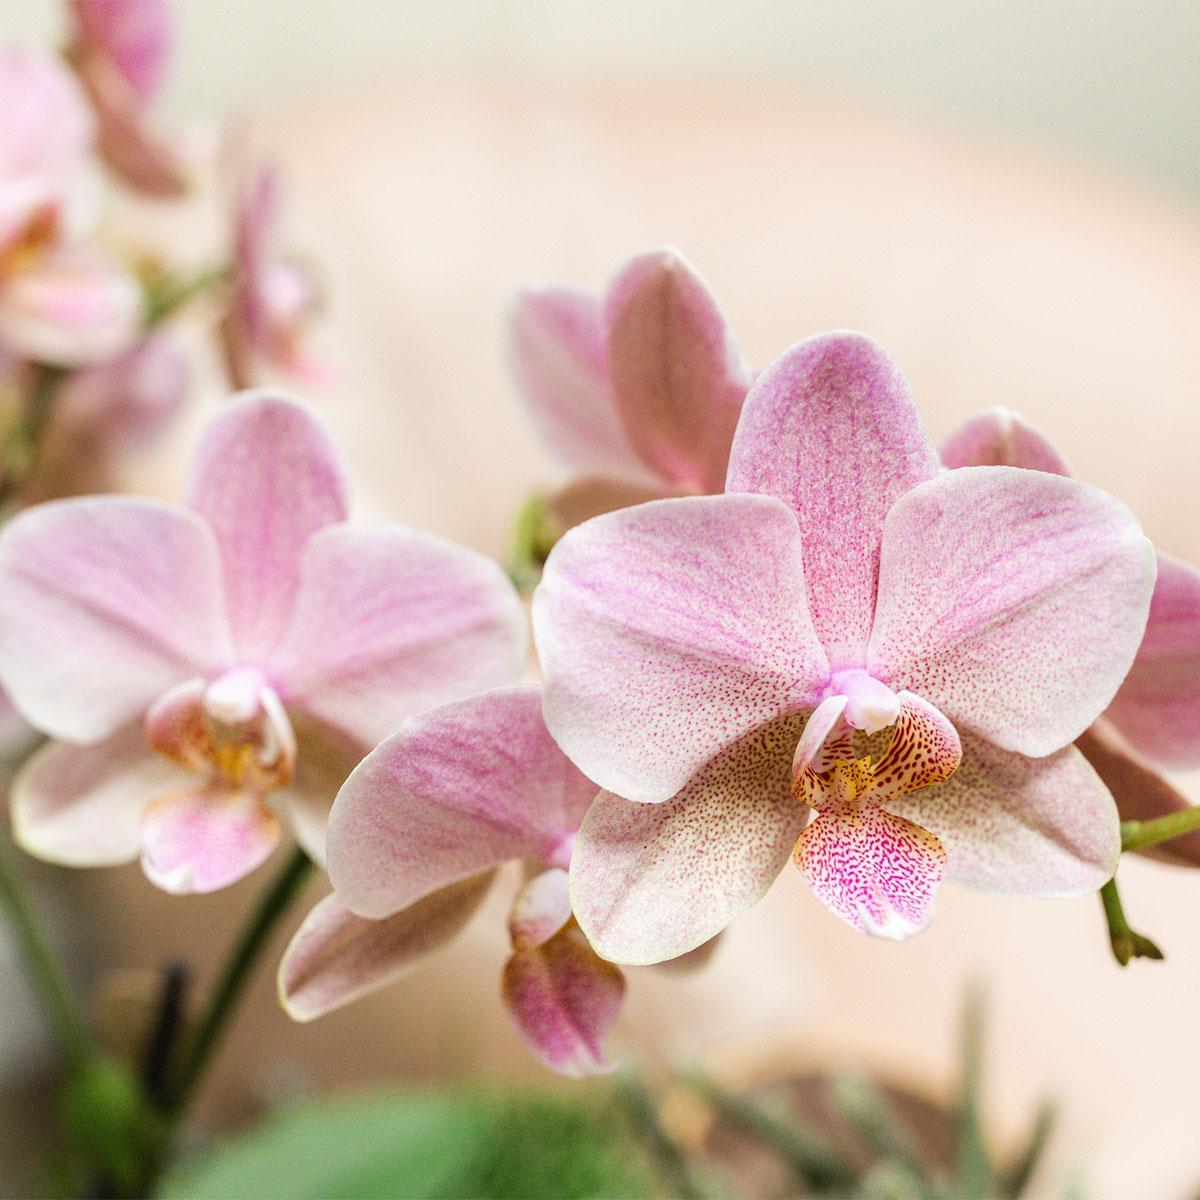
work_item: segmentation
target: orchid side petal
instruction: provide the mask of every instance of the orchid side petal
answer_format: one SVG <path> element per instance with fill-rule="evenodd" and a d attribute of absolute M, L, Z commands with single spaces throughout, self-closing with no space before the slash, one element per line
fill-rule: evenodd
<path fill-rule="evenodd" d="M 598 784 L 633 801 L 658 802 L 671 798 L 706 761 L 743 734 L 790 712 L 815 706 L 829 671 L 808 614 L 799 531 L 793 514 L 776 499 L 753 496 L 711 496 L 658 501 L 599 517 L 565 535 L 551 554 L 532 605 L 535 636 L 546 679 L 544 705 L 547 726 L 569 757 Z"/>
<path fill-rule="evenodd" d="M 542 945 L 558 932 L 572 917 L 567 871 L 561 867 L 553 867 L 536 875 L 523 884 L 514 901 L 509 918 L 509 933 L 513 946 L 519 950 L 534 948 Z"/>

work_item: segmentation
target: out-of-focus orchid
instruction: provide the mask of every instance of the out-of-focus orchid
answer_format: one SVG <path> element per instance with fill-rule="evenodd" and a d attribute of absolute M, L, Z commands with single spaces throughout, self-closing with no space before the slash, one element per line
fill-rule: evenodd
<path fill-rule="evenodd" d="M 652 962 L 682 954 L 711 936 L 762 895 L 792 853 L 823 902 L 859 928 L 900 938 L 924 926 L 941 873 L 968 884 L 1024 895 L 1065 895 L 1094 889 L 1111 876 L 1120 849 L 1113 798 L 1072 742 L 1110 702 L 1142 638 L 1154 577 L 1154 555 L 1132 514 L 1109 496 L 1074 480 L 998 466 L 941 473 L 902 373 L 881 348 L 862 335 L 836 333 L 799 343 L 761 373 L 748 395 L 731 456 L 726 495 L 660 500 L 596 518 L 566 535 L 553 552 L 534 602 L 534 631 L 546 675 L 544 711 L 549 730 L 573 762 L 604 788 L 582 824 L 571 864 L 571 896 L 578 921 L 601 955 L 623 963 Z"/>
<path fill-rule="evenodd" d="M 331 814 L 328 839 L 329 869 L 337 893 L 316 906 L 294 939 L 279 969 L 280 996 L 295 1018 L 307 1021 L 397 979 L 423 955 L 455 934 L 481 900 L 498 865 L 521 859 L 526 872 L 508 922 L 513 951 L 503 971 L 502 988 L 508 1010 L 527 1043 L 552 1068 L 573 1076 L 605 1069 L 603 1041 L 618 1013 L 625 988 L 620 970 L 597 956 L 573 918 L 567 891 L 567 872 L 576 830 L 597 790 L 564 756 L 545 730 L 538 687 L 510 687 L 462 700 L 415 716 L 364 760 L 341 789 Z"/>
<path fill-rule="evenodd" d="M 1144 637 L 1130 670 L 1108 708 L 1076 742 L 1114 794 L 1121 816 L 1127 819 L 1146 819 L 1191 806 L 1155 768 L 1182 769 L 1200 767 L 1200 571 L 1160 551 L 1157 576 Z M 994 409 L 975 417 L 949 436 L 942 450 L 942 462 L 950 468 L 990 465 L 1021 467 L 1067 476 L 1072 473 L 1061 455 L 1042 433 L 1009 409 Z M 1200 865 L 1200 834 L 1191 834 L 1154 848 L 1153 854 L 1171 861 Z"/>
<path fill-rule="evenodd" d="M 149 113 L 160 94 L 172 48 L 172 14 L 167 0 L 72 0 L 74 30 L 67 56 L 86 92 L 97 117 L 99 151 L 110 167 L 135 190 L 158 197 L 180 196 L 187 188 L 187 167 L 177 148 L 152 129 Z"/>
<path fill-rule="evenodd" d="M 520 393 L 549 452 L 572 480 L 550 503 L 551 515 L 560 531 L 598 513 L 661 496 L 722 492 L 732 439 L 750 379 L 732 333 L 707 284 L 677 251 L 663 248 L 634 257 L 615 275 L 603 299 L 562 287 L 519 291 L 510 308 L 507 337 L 510 365 Z"/>
<path fill-rule="evenodd" d="M 234 276 L 229 310 L 223 329 L 228 372 L 236 387 L 253 386 L 263 371 L 276 371 L 301 382 L 318 385 L 328 380 L 328 368 L 308 354 L 304 344 L 308 327 L 321 299 L 310 273 L 300 264 L 280 256 L 274 246 L 279 218 L 280 188 L 277 172 L 267 165 L 246 173 L 235 200 L 233 261 Z"/>
<path fill-rule="evenodd" d="M 23 511 L 0 534 L 0 679 L 22 716 L 57 741 L 35 755 L 13 786 L 12 813 L 16 838 L 35 855 L 71 865 L 100 865 L 140 858 L 150 879 L 171 892 L 210 891 L 232 882 L 259 864 L 277 842 L 281 818 L 319 861 L 328 805 L 354 761 L 413 711 L 516 678 L 524 659 L 524 615 L 499 567 L 473 551 L 402 527 L 347 524 L 346 484 L 328 436 L 303 408 L 281 397 L 254 392 L 235 401 L 212 423 L 197 452 L 186 508 L 133 497 L 91 497 L 50 502 Z"/>

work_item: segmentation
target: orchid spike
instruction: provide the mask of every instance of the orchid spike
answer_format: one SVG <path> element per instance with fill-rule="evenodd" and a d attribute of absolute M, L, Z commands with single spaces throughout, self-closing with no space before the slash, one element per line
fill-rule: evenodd
<path fill-rule="evenodd" d="M 814 806 L 819 814 L 799 859 L 822 901 L 861 928 L 893 935 L 923 927 L 940 871 L 961 882 L 1026 895 L 1065 895 L 1092 890 L 1111 875 L 1120 847 L 1113 799 L 1072 742 L 1112 700 L 1142 637 L 1154 576 L 1154 556 L 1131 513 L 1108 495 L 1076 481 L 999 466 L 941 473 L 904 377 L 882 348 L 861 334 L 833 333 L 800 342 L 761 373 L 749 392 L 731 453 L 726 495 L 662 500 L 598 517 L 567 534 L 551 554 L 534 601 L 534 633 L 545 672 L 544 714 L 551 733 L 578 768 L 604 788 L 583 821 L 570 868 L 573 911 L 598 952 L 617 963 L 648 963 L 680 955 L 711 937 L 761 896 L 792 855 Z M 862 743 L 889 736 L 906 758 L 905 788 L 846 775 L 864 755 L 888 752 Z M 796 795 L 792 767 L 802 736 L 815 743 L 814 771 L 843 773 Z M 923 715 L 920 736 L 901 719 L 915 703 Z M 872 803 L 856 808 L 845 798 L 859 787 Z M 826 763 L 825 742 L 843 750 Z"/>
<path fill-rule="evenodd" d="M 551 511 L 562 529 L 604 511 L 667 495 L 721 492 L 734 431 L 750 379 L 731 331 L 707 284 L 677 250 L 660 248 L 637 256 L 621 267 L 602 299 L 564 288 L 527 289 L 515 296 L 508 319 L 508 354 L 519 393 L 550 454 L 572 477 L 567 487 L 551 500 Z"/>
<path fill-rule="evenodd" d="M 542 721 L 540 689 L 514 686 L 475 696 L 414 716 L 364 760 L 341 788 L 329 822 L 329 869 L 337 894 L 313 911 L 287 953 L 280 970 L 280 992 L 286 1009 L 299 1019 L 308 1020 L 396 980 L 436 943 L 429 930 L 461 926 L 463 909 L 479 902 L 471 883 L 514 859 L 524 864 L 526 876 L 511 909 L 509 926 L 512 953 L 501 977 L 504 1001 L 523 1039 L 548 1066 L 567 1075 L 583 1075 L 608 1069 L 602 1045 L 620 1009 L 625 983 L 619 970 L 596 955 L 572 916 L 566 877 L 576 830 L 597 790 L 554 745 Z"/>
<path fill-rule="evenodd" d="M 323 428 L 299 405 L 278 395 L 248 392 L 211 423 L 197 452 L 186 507 L 129 497 L 101 496 L 51 502 L 25 510 L 0 533 L 0 679 L 20 714 L 55 740 L 31 759 L 12 788 L 12 817 L 17 840 L 40 858 L 76 865 L 103 865 L 141 858 L 149 878 L 170 892 L 209 891 L 239 879 L 269 855 L 285 824 L 317 861 L 324 861 L 324 824 L 332 798 L 355 762 L 409 713 L 519 676 L 525 656 L 525 619 L 516 595 L 497 566 L 474 551 L 401 527 L 348 524 L 346 484 L 338 458 Z"/>
<path fill-rule="evenodd" d="M 1146 819 L 1190 806 L 1188 801 L 1163 778 L 1159 769 L 1187 769 L 1200 766 L 1200 570 L 1158 551 L 1156 580 L 1145 631 L 1131 668 L 1106 710 L 1076 743 L 1111 790 L 1123 819 Z M 1067 463 L 1044 434 L 1011 410 L 993 408 L 968 421 L 950 436 L 942 448 L 942 461 L 950 469 L 992 463 L 1071 476 Z M 1200 837 L 1191 836 L 1154 849 L 1153 854 L 1171 861 L 1200 865 Z"/>

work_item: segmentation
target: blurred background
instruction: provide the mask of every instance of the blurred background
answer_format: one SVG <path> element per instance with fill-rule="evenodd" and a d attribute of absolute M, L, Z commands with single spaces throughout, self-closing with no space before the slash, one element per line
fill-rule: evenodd
<path fill-rule="evenodd" d="M 1046 429 L 1081 476 L 1130 502 L 1159 546 L 1200 563 L 1200 3 L 828 2 L 653 3 L 183 0 L 168 115 L 199 133 L 252 115 L 255 139 L 284 165 L 289 191 L 289 241 L 317 261 L 329 294 L 321 346 L 337 378 L 313 398 L 349 453 L 361 509 L 441 532 L 503 557 L 516 508 L 553 474 L 526 427 L 504 367 L 500 315 L 513 285 L 554 280 L 596 290 L 628 254 L 666 241 L 678 245 L 711 282 L 754 365 L 823 328 L 861 327 L 884 342 L 908 372 L 936 438 L 985 405 L 1009 404 Z M 1016 902 L 945 888 L 933 928 L 904 947 L 864 939 L 829 916 L 789 875 L 731 931 L 710 969 L 692 980 L 634 971 L 619 1046 L 651 1069 L 694 1056 L 746 1079 L 851 1061 L 939 1096 L 950 1086 L 956 1058 L 955 1025 L 966 984 L 982 982 L 990 1002 L 989 1084 L 999 1136 L 1015 1136 L 1039 1095 L 1059 1096 L 1067 1116 L 1056 1165 L 1097 1197 L 1193 1197 L 1200 1187 L 1197 878 L 1181 870 L 1137 860 L 1120 872 L 1129 917 L 1167 950 L 1168 963 L 1113 964 L 1098 901 Z M 503 1018 L 495 981 L 506 951 L 500 893 L 453 948 L 399 986 L 308 1027 L 293 1026 L 275 1005 L 269 963 L 206 1091 L 210 1121 L 243 1121 L 279 1095 L 404 1079 L 542 1077 Z M 114 966 L 151 968 L 182 954 L 205 976 L 261 883 L 261 875 L 216 896 L 172 900 L 130 870 L 90 872 L 31 871 L 62 923 L 83 986 L 96 986 Z M 0 1072 L 20 1080 L 46 1052 L 33 1002 L 0 1022 Z M 0 0 L 3 39 L 56 43 L 63 17 L 51 0 Z M 170 445 L 131 474 L 130 486 L 173 494 L 205 405 L 197 405 Z M 186 212 L 148 213 L 164 241 L 209 236 Z M 1180 782 L 1200 802 L 1200 778 Z"/>

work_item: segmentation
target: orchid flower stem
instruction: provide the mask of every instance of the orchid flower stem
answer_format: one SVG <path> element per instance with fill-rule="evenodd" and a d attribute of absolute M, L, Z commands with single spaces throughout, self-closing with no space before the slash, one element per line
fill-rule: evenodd
<path fill-rule="evenodd" d="M 88 1028 L 26 892 L 7 846 L 0 844 L 0 903 L 6 911 L 27 965 L 29 976 L 45 1002 L 45 1008 L 69 1067 L 75 1069 L 92 1056 L 92 1041 Z"/>
<path fill-rule="evenodd" d="M 1126 919 L 1114 876 L 1101 888 L 1100 895 L 1109 930 L 1110 941 L 1114 955 L 1121 966 L 1126 966 L 1132 958 L 1141 957 L 1160 960 L 1165 956 L 1153 941 L 1133 930 Z"/>
<path fill-rule="evenodd" d="M 614 1093 L 634 1133 L 649 1152 L 668 1190 L 668 1194 L 681 1200 L 707 1200 L 708 1192 L 696 1177 L 685 1155 L 664 1132 L 656 1114 L 654 1100 L 645 1085 L 631 1073 L 625 1072 L 614 1081 Z"/>
<path fill-rule="evenodd" d="M 1121 823 L 1121 846 L 1124 851 L 1152 846 L 1200 829 L 1200 805 L 1179 810 L 1160 817 L 1144 820 L 1128 820 Z"/>
<path fill-rule="evenodd" d="M 6 506 L 12 502 L 36 465 L 42 439 L 51 418 L 60 387 L 68 373 L 65 369 L 51 366 L 37 367 L 36 376 L 25 402 L 20 422 L 12 432 L 4 449 L 3 477 L 0 481 L 0 506 Z"/>
<path fill-rule="evenodd" d="M 229 267 L 222 265 L 208 268 L 182 280 L 169 282 L 158 288 L 149 290 L 145 302 L 144 324 L 147 329 L 152 329 L 182 309 L 194 299 L 225 284 L 229 280 L 231 272 Z"/>
<path fill-rule="evenodd" d="M 313 869 L 312 859 L 298 847 L 263 894 L 228 959 L 185 1055 L 180 1072 L 167 1096 L 165 1108 L 169 1116 L 176 1118 L 185 1110 L 218 1046 L 227 1024 L 257 961 L 278 921 L 307 881 Z"/>

